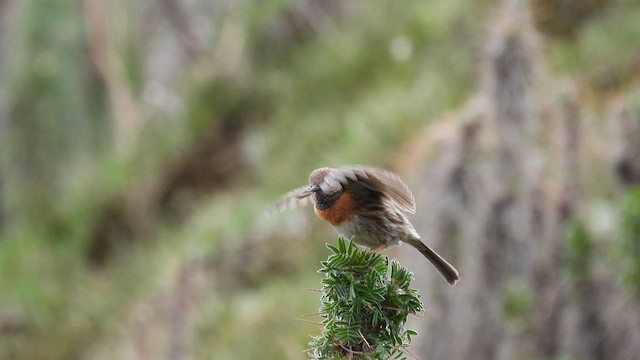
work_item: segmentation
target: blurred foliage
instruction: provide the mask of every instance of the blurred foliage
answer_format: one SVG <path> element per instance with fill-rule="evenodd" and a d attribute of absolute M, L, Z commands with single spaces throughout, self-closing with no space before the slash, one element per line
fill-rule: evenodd
<path fill-rule="evenodd" d="M 294 318 L 316 307 L 318 294 L 302 290 L 317 281 L 314 265 L 327 255 L 319 244 L 327 239 L 330 230 L 310 224 L 298 213 L 264 222 L 260 211 L 281 192 L 301 184 L 310 170 L 318 166 L 351 163 L 385 164 L 431 120 L 460 107 L 474 91 L 487 25 L 495 10 L 494 2 L 410 1 L 400 5 L 391 1 L 354 5 L 351 11 L 326 8 L 301 16 L 300 3 L 286 0 L 226 2 L 210 18 L 202 1 L 180 2 L 201 6 L 188 12 L 200 32 L 206 55 L 190 61 L 176 38 L 182 39 L 160 8 L 164 2 L 110 1 L 104 9 L 112 19 L 103 36 L 89 13 L 97 1 L 13 0 L 0 2 L 2 21 L 0 107 L 6 107 L 6 118 L 0 118 L 0 199 L 3 203 L 0 222 L 0 359 L 107 359 L 154 355 L 161 358 L 181 347 L 166 339 L 180 339 L 171 325 L 180 318 L 179 275 L 194 262 L 202 272 L 215 268 L 202 283 L 195 282 L 199 297 L 181 311 L 194 328 L 184 341 L 195 358 L 299 358 L 313 330 Z M 592 1 L 599 6 L 581 12 L 571 38 L 549 38 L 549 51 L 544 54 L 554 72 L 570 75 L 596 95 L 584 101 L 593 118 L 587 125 L 600 130 L 604 122 L 597 110 L 609 93 L 637 88 L 640 33 L 640 5 L 631 1 Z M 198 179 L 174 181 L 191 155 L 228 149 L 226 130 L 237 127 L 244 137 L 234 143 L 240 150 L 193 161 L 222 169 L 228 180 L 206 182 L 205 191 L 195 192 L 186 184 L 174 196 L 191 211 L 176 217 L 163 209 L 161 200 L 172 185 L 198 183 Z M 638 190 L 628 192 L 620 212 L 626 277 L 633 286 L 638 285 Z M 567 241 L 570 271 L 581 272 L 593 250 L 588 228 L 574 225 Z M 531 299 L 516 287 L 506 292 L 503 312 L 509 318 L 524 321 Z M 112 233 L 114 254 L 98 267 L 88 256 L 97 236 Z M 243 50 L 235 73 L 217 65 L 232 53 L 218 45 L 231 32 L 230 42 Z M 137 121 L 143 124 L 131 145 L 121 150 L 117 123 L 133 124 Z M 125 97 L 134 110 L 127 112 L 116 106 Z M 278 35 L 288 26 L 295 27 L 292 37 Z M 221 259 L 233 259 L 228 268 L 220 269 Z M 226 161 L 240 164 L 226 169 Z M 122 64 L 120 75 L 114 64 Z"/>
<path fill-rule="evenodd" d="M 105 130 L 105 100 L 100 85 L 95 79 L 84 48 L 84 35 L 79 6 L 53 0 L 40 1 L 23 1 L 17 8 L 17 25 L 14 33 L 16 41 L 9 43 L 7 53 L 10 66 L 6 75 L 8 98 L 8 118 L 11 134 L 3 151 L 7 151 L 12 160 L 9 174 L 16 174 L 7 180 L 11 189 L 8 198 L 12 215 L 19 219 L 23 214 L 31 218 L 45 217 L 56 209 L 55 189 L 61 189 L 61 163 L 78 160 L 81 151 L 88 156 L 106 143 L 99 134 Z"/>
<path fill-rule="evenodd" d="M 637 20 L 640 15 L 640 9 L 636 6 L 623 6 L 619 4 L 597 14 L 599 15 L 583 25 L 573 41 L 559 40 L 552 42 L 552 57 L 553 63 L 559 65 L 559 70 L 572 74 L 576 74 L 581 81 L 598 91 L 614 91 L 633 86 L 638 73 L 636 64 L 640 55 L 639 49 L 635 45 L 640 38 L 640 30 L 637 25 Z"/>
<path fill-rule="evenodd" d="M 566 270 L 574 283 L 578 285 L 590 276 L 592 259 L 594 254 L 593 244 L 593 240 L 586 226 L 581 220 L 575 219 L 568 227 L 568 232 L 566 238 L 566 258 L 565 262 Z"/>
<path fill-rule="evenodd" d="M 627 283 L 637 291 L 640 291 L 640 261 L 637 260 L 640 259 L 640 187 L 636 187 L 628 190 L 621 202 L 620 216 L 621 240 L 624 265 L 624 278 Z"/>
<path fill-rule="evenodd" d="M 532 8 L 536 16 L 538 26 L 541 31 L 558 36 L 570 37 L 575 35 L 580 29 L 580 25 L 586 21 L 592 16 L 596 15 L 613 2 L 609 0 L 537 0 L 532 2 Z"/>
<path fill-rule="evenodd" d="M 502 309 L 503 316 L 507 323 L 512 325 L 521 331 L 531 331 L 532 319 L 533 298 L 529 289 L 520 284 L 514 282 L 508 284 L 504 291 Z"/>

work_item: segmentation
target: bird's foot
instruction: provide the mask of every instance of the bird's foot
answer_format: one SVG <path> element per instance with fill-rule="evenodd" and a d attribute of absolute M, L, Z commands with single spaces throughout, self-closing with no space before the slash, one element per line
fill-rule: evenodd
<path fill-rule="evenodd" d="M 383 251 L 386 247 L 386 245 L 384 244 L 382 245 L 381 245 L 371 249 L 371 251 L 375 253 L 379 253 Z"/>

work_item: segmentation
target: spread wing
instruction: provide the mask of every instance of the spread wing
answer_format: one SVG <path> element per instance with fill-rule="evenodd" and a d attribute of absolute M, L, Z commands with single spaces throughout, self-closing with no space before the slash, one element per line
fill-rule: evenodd
<path fill-rule="evenodd" d="M 297 207 L 305 206 L 311 203 L 311 198 L 308 193 L 308 187 L 310 186 L 306 185 L 295 189 L 287 193 L 277 200 L 275 204 L 266 210 L 266 215 L 269 216 L 274 214 L 280 212 Z"/>
<path fill-rule="evenodd" d="M 342 167 L 333 170 L 330 176 L 332 181 L 336 181 L 345 186 L 352 182 L 356 182 L 362 185 L 381 192 L 387 196 L 401 211 L 409 213 L 415 213 L 415 200 L 412 192 L 406 184 L 401 180 L 399 176 L 391 172 L 378 168 L 355 165 Z"/>

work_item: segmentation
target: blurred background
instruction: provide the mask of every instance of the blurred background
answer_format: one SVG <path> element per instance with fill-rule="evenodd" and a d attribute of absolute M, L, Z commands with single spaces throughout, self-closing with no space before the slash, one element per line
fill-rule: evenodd
<path fill-rule="evenodd" d="M 76 0 L 0 0 L 0 359 L 303 359 L 309 336 L 318 334 L 322 327 L 295 319 L 318 310 L 321 275 L 316 272 L 337 235 L 307 207 L 265 219 L 262 212 L 283 193 L 306 182 L 309 171 L 324 165 L 365 164 L 388 168 L 400 174 L 415 191 L 418 211 L 411 219 L 425 240 L 460 270 L 462 281 L 450 288 L 419 253 L 404 245 L 386 252 L 414 272 L 427 313 L 409 324 L 420 333 L 409 351 L 420 359 L 636 359 L 640 350 L 640 3 L 632 0 L 379 1 L 311 0 Z"/>

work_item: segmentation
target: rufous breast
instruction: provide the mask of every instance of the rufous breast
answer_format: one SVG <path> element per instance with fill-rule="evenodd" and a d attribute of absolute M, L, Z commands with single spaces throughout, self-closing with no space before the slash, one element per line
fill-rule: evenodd
<path fill-rule="evenodd" d="M 322 210 L 315 208 L 315 212 L 317 216 L 335 226 L 338 226 L 351 219 L 356 213 L 355 202 L 351 193 L 347 192 L 343 192 L 333 205 L 327 209 Z"/>

